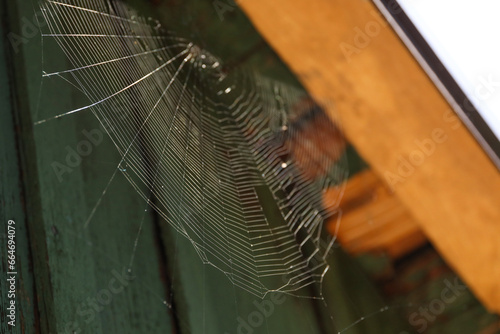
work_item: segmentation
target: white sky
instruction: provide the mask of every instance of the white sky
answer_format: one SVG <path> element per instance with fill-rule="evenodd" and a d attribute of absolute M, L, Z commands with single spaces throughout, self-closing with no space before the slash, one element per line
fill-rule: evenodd
<path fill-rule="evenodd" d="M 437 55 L 476 107 L 482 116 L 496 135 L 500 140 L 500 0 L 399 0 L 398 2 L 433 49 Z"/>

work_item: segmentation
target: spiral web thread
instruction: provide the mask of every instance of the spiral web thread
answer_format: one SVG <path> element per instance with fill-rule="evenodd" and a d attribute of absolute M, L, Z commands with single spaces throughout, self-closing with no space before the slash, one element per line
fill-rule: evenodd
<path fill-rule="evenodd" d="M 43 40 L 54 40 L 69 60 L 70 68 L 44 73 L 44 77 L 54 77 L 68 81 L 85 94 L 91 103 L 86 106 L 39 120 L 38 124 L 78 112 L 92 111 L 105 128 L 122 158 L 118 168 L 147 202 L 176 230 L 190 241 L 204 263 L 212 265 L 226 274 L 233 284 L 261 297 L 273 290 L 300 296 L 301 290 L 312 284 L 321 283 L 328 268 L 326 257 L 336 238 L 324 236 L 323 223 L 335 212 L 342 193 L 342 183 L 347 175 L 342 141 L 338 140 L 325 148 L 314 146 L 319 141 L 328 142 L 332 133 L 341 138 L 340 130 L 326 116 L 320 107 L 302 92 L 249 71 L 226 73 L 220 60 L 188 41 L 165 32 L 156 21 L 141 17 L 119 1 L 99 0 L 41 1 L 41 8 L 49 31 L 43 34 Z M 326 202 L 322 194 L 328 189 L 336 189 L 336 195 Z M 320 127 L 312 128 L 311 119 Z"/>

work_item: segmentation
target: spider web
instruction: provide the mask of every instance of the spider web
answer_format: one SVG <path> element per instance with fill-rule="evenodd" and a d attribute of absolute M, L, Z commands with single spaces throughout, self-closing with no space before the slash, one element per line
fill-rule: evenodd
<path fill-rule="evenodd" d="M 121 160 L 114 174 L 121 172 L 150 206 L 177 231 L 190 241 L 204 263 L 212 265 L 222 271 L 233 284 L 260 297 L 273 290 L 301 296 L 301 290 L 312 284 L 320 284 L 328 269 L 326 258 L 336 239 L 323 233 L 323 223 L 336 211 L 343 191 L 342 186 L 347 174 L 341 130 L 324 114 L 323 107 L 299 90 L 244 69 L 226 71 L 221 60 L 189 41 L 166 32 L 157 21 L 141 17 L 117 0 L 62 0 L 41 2 L 41 9 L 50 32 L 43 34 L 43 40 L 54 40 L 69 60 L 71 67 L 44 72 L 44 77 L 56 77 L 66 81 L 82 92 L 90 101 L 88 105 L 37 121 L 37 125 L 79 112 L 92 112 L 106 130 L 121 156 Z M 322 197 L 325 190 L 337 189 L 336 196 Z M 323 144 L 333 137 L 332 145 Z"/>

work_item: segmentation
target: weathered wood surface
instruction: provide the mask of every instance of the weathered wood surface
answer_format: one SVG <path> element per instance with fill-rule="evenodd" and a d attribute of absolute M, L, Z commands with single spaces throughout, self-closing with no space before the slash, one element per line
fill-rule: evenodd
<path fill-rule="evenodd" d="M 0 280 L 0 317 L 0 333 L 8 333 L 11 329 L 19 332 L 34 333 L 37 321 L 36 314 L 36 301 L 34 291 L 34 283 L 26 221 L 24 210 L 19 157 L 17 147 L 17 141 L 12 110 L 13 106 L 10 93 L 10 77 L 7 51 L 9 47 L 6 40 L 0 39 L 0 46 L 0 227 L 0 272 L 2 276 Z M 11 292 L 9 279 L 11 275 L 7 275 L 7 272 L 14 272 L 16 293 L 15 298 L 9 298 L 7 294 Z M 15 301 L 15 319 L 7 317 L 12 313 L 9 309 L 11 300 Z M 0 6 L 0 19 L 3 23 L 6 13 L 3 2 Z M 9 240 L 15 241 L 15 254 L 8 252 Z M 9 255 L 15 255 L 14 268 L 9 268 Z M 0 36 L 5 36 L 7 27 L 3 25 L 0 28 Z M 15 234 L 8 233 L 8 225 L 15 228 Z M 14 221 L 14 224 L 9 224 L 10 220 Z M 9 322 L 13 321 L 14 327 Z"/>
<path fill-rule="evenodd" d="M 498 171 L 463 125 L 458 121 L 450 107 L 371 2 L 359 0 L 307 1 L 286 1 L 241 0 L 237 3 L 244 9 L 256 27 L 314 96 L 320 99 L 328 98 L 334 101 L 348 137 L 362 156 L 392 188 L 448 262 L 470 286 L 489 309 L 500 312 L 500 190 L 500 179 Z"/>
<path fill-rule="evenodd" d="M 13 56 L 13 61 L 7 65 L 14 69 L 16 81 L 11 83 L 10 92 L 15 98 L 15 109 L 3 112 L 19 116 L 17 126 L 23 164 L 22 171 L 25 183 L 26 203 L 36 289 L 39 326 L 34 332 L 31 328 L 25 332 L 62 333 L 110 333 L 171 332 L 172 318 L 166 305 L 162 303 L 166 296 L 158 265 L 159 261 L 152 230 L 152 214 L 146 213 L 142 236 L 145 240 L 137 250 L 132 275 L 124 271 L 128 266 L 136 233 L 146 205 L 126 182 L 113 182 L 88 228 L 83 227 L 115 168 L 116 151 L 108 141 L 94 146 L 91 153 L 59 179 L 53 169 L 53 162 L 67 163 L 68 148 L 75 150 L 80 142 L 86 139 L 81 130 L 100 129 L 92 113 L 83 113 L 38 127 L 32 126 L 35 120 L 48 116 L 56 110 L 70 110 L 85 101 L 66 84 L 49 80 L 49 92 L 58 92 L 57 96 L 45 94 L 46 90 L 40 92 L 42 71 L 40 33 L 36 28 L 32 35 L 26 32 L 37 22 L 33 18 L 37 4 L 29 1 L 10 1 L 8 5 L 8 28 L 19 36 L 26 36 L 26 41 L 19 50 L 9 49 Z M 64 64 L 65 60 L 58 51 L 44 60 L 47 64 Z M 14 332 L 21 332 L 17 327 Z"/>

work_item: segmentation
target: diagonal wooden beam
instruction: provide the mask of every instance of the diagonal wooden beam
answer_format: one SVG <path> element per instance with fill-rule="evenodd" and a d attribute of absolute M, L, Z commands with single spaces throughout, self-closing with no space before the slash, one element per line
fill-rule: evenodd
<path fill-rule="evenodd" d="M 333 100 L 348 138 L 381 178 L 389 185 L 418 222 L 436 247 L 490 310 L 500 312 L 500 179 L 498 171 L 454 114 L 449 106 L 371 2 L 363 0 L 310 0 L 306 1 L 274 0 L 239 0 L 239 4 L 251 19 L 256 27 L 316 98 Z"/>

